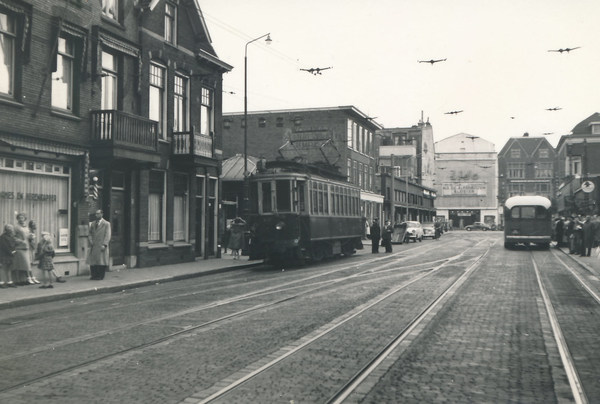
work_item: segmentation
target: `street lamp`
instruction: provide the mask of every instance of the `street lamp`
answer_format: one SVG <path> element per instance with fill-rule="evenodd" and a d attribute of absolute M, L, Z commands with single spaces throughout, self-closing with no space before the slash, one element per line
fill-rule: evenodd
<path fill-rule="evenodd" d="M 247 129 L 248 125 L 247 112 L 247 53 L 248 45 L 262 38 L 266 37 L 265 42 L 269 46 L 272 41 L 270 37 L 270 33 L 268 33 L 252 40 L 246 43 L 245 47 L 244 66 L 244 196 L 243 207 L 244 217 L 247 218 L 249 207 L 249 178 L 248 165 L 247 142 Z"/>

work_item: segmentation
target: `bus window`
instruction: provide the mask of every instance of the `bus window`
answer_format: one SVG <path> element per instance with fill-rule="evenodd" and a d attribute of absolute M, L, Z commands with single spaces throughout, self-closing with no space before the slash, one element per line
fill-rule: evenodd
<path fill-rule="evenodd" d="M 271 187 L 271 183 L 269 182 L 263 182 L 262 185 L 262 212 L 264 213 L 268 213 L 272 212 L 272 202 Z"/>
<path fill-rule="evenodd" d="M 296 186 L 297 186 L 298 207 L 299 211 L 300 212 L 304 212 L 306 211 L 305 190 L 306 183 L 303 181 L 298 181 Z"/>
<path fill-rule="evenodd" d="M 547 210 L 543 207 L 542 206 L 538 206 L 537 208 L 536 206 L 536 218 L 541 219 L 542 219 L 546 218 L 546 214 Z"/>
<path fill-rule="evenodd" d="M 250 212 L 254 213 L 258 213 L 258 184 L 257 182 L 253 182 L 251 183 L 250 184 L 250 194 L 249 199 L 250 207 L 249 205 Z M 245 209 L 245 207 L 242 208 Z"/>
<path fill-rule="evenodd" d="M 276 204 L 278 212 L 291 212 L 291 199 L 290 180 L 276 180 Z"/>
<path fill-rule="evenodd" d="M 534 207 L 527 206 L 523 206 L 521 207 L 520 218 L 523 219 L 533 219 L 535 218 L 536 208 Z"/>

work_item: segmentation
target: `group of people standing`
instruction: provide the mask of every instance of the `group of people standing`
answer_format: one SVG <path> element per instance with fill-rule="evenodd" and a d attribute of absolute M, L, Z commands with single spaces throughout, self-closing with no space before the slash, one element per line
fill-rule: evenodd
<path fill-rule="evenodd" d="M 385 252 L 389 253 L 393 252 L 392 247 L 392 235 L 394 231 L 391 221 L 387 221 L 383 228 L 380 227 L 378 218 L 375 218 L 371 226 L 370 230 L 370 234 L 372 242 L 372 253 L 379 253 L 379 244 L 381 239 L 381 245 L 385 248 Z"/>
<path fill-rule="evenodd" d="M 5 288 L 38 284 L 43 283 L 39 288 L 53 288 L 52 277 L 54 276 L 59 283 L 65 282 L 54 268 L 53 259 L 55 255 L 51 234 L 42 231 L 40 239 L 36 244 L 36 234 L 37 226 L 33 220 L 27 222 L 27 217 L 23 212 L 16 215 L 17 224 L 5 224 L 3 233 L 0 237 L 0 288 Z M 36 263 L 42 275 L 42 283 L 35 277 L 31 267 Z"/>
<path fill-rule="evenodd" d="M 591 256 L 591 250 L 596 247 L 600 246 L 600 218 L 598 215 L 588 216 L 577 215 L 579 216 L 561 217 L 554 222 L 554 231 L 557 247 L 568 246 L 570 254 L 578 254 L 583 257 L 587 257 Z"/>

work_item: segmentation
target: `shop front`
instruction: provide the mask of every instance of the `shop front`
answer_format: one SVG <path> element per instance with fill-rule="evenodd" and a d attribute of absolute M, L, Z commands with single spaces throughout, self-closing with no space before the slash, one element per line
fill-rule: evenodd
<path fill-rule="evenodd" d="M 24 213 L 27 217 L 27 222 L 33 221 L 34 225 L 35 245 L 40 238 L 43 231 L 52 235 L 53 245 L 57 254 L 54 261 L 57 268 L 62 275 L 75 275 L 79 274 L 81 262 L 73 253 L 78 242 L 77 231 L 77 224 L 72 218 L 77 216 L 76 201 L 73 197 L 73 184 L 80 179 L 78 175 L 73 175 L 74 167 L 79 167 L 77 159 L 49 160 L 44 159 L 45 153 L 33 153 L 30 157 L 26 153 L 22 155 L 0 155 L 0 182 L 2 186 L 0 190 L 0 222 L 4 225 L 17 223 L 16 217 L 17 213 Z"/>

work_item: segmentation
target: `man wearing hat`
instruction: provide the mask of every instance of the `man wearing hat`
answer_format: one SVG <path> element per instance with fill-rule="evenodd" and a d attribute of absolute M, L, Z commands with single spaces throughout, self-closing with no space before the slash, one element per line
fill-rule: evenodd
<path fill-rule="evenodd" d="M 379 251 L 379 245 L 381 234 L 381 230 L 379 225 L 378 218 L 374 218 L 373 221 L 370 231 L 371 238 L 372 244 L 372 253 L 378 253 Z"/>

